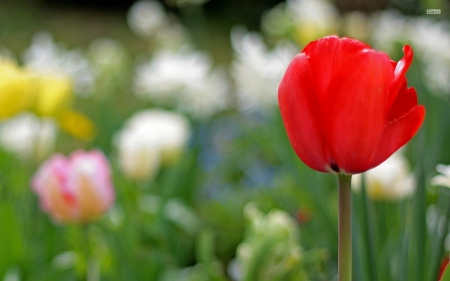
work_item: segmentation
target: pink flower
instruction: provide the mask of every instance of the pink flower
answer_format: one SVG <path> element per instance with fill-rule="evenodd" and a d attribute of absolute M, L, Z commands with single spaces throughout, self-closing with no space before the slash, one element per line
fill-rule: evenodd
<path fill-rule="evenodd" d="M 104 154 L 100 151 L 95 150 L 90 152 L 81 151 L 77 151 L 73 153 L 68 157 L 58 154 L 54 155 L 44 163 L 40 167 L 32 179 L 32 189 L 39 196 L 41 208 L 51 216 L 56 222 L 72 222 L 77 223 L 88 222 L 96 219 L 106 211 L 110 207 L 114 200 L 114 191 L 110 176 L 110 169 L 108 161 Z"/>

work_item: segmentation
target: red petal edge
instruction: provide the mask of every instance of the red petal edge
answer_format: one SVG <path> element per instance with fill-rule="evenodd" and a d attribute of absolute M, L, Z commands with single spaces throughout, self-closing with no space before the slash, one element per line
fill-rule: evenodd
<path fill-rule="evenodd" d="M 421 126 L 423 122 L 425 115 L 425 110 L 424 106 L 420 105 L 413 108 L 407 113 L 398 119 L 388 124 L 385 128 L 380 144 L 379 144 L 377 156 L 372 163 L 370 168 L 374 168 L 383 162 L 389 157 L 396 151 L 404 145 L 414 136 Z"/>
<path fill-rule="evenodd" d="M 322 172 L 326 172 L 326 164 L 323 155 L 322 139 L 320 130 L 317 124 L 318 108 L 315 91 L 312 81 L 312 76 L 309 64 L 305 54 L 301 53 L 294 58 L 288 67 L 278 89 L 278 98 L 280 110 L 287 134 L 294 150 L 300 159 L 311 168 Z"/>
<path fill-rule="evenodd" d="M 390 92 L 390 96 L 387 105 L 389 110 L 397 97 L 398 94 L 405 80 L 405 75 L 410 66 L 412 62 L 413 56 L 413 52 L 412 48 L 408 45 L 403 46 L 404 57 L 396 64 L 394 71 L 394 81 L 391 88 Z"/>

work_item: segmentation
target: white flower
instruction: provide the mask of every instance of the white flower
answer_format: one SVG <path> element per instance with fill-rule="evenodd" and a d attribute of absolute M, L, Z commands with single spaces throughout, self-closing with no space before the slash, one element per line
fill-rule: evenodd
<path fill-rule="evenodd" d="M 111 98 L 112 94 L 117 92 L 117 88 L 123 87 L 123 85 L 128 85 L 129 79 L 129 69 L 130 57 L 122 44 L 118 41 L 106 38 L 97 38 L 91 42 L 87 50 L 87 54 L 92 64 L 93 69 L 95 70 L 96 76 L 95 87 L 96 99 L 104 99 Z"/>
<path fill-rule="evenodd" d="M 287 0 L 287 10 L 291 17 L 294 21 L 299 22 L 303 22 L 314 23 L 318 28 L 322 29 L 328 29 L 335 24 L 338 16 L 338 12 L 336 8 L 329 2 L 325 0 Z"/>
<path fill-rule="evenodd" d="M 448 22 L 444 21 L 438 22 L 430 18 L 418 17 L 413 18 L 409 18 L 405 24 L 409 27 L 408 30 L 407 36 L 413 45 L 416 46 L 425 57 L 424 60 L 436 60 L 440 58 L 450 59 L 450 26 Z"/>
<path fill-rule="evenodd" d="M 105 38 L 96 38 L 89 46 L 88 53 L 94 63 L 100 67 L 107 67 L 111 65 L 116 65 L 121 64 L 123 60 L 125 55 L 125 51 L 123 45 L 119 42 L 111 39 Z"/>
<path fill-rule="evenodd" d="M 372 39 L 376 47 L 391 53 L 394 51 L 395 43 L 407 43 L 411 44 L 415 52 L 424 64 L 423 71 L 426 85 L 437 94 L 443 93 L 450 94 L 450 64 L 450 24 L 445 21 L 438 22 L 431 18 L 419 17 L 405 17 L 393 11 L 384 11 L 372 19 Z"/>
<path fill-rule="evenodd" d="M 339 14 L 335 6 L 326 0 L 287 0 L 286 3 L 281 3 L 263 15 L 262 20 L 262 28 L 271 35 L 280 36 L 288 35 L 293 37 L 299 44 L 303 46 L 314 40 L 318 39 L 324 36 L 338 32 Z"/>
<path fill-rule="evenodd" d="M 85 57 L 81 51 L 68 51 L 62 46 L 55 44 L 50 34 L 46 32 L 39 32 L 33 36 L 32 45 L 24 53 L 22 57 L 25 65 L 38 73 L 47 74 L 61 73 L 70 76 L 75 85 L 75 91 L 78 95 L 86 97 L 92 93 L 95 77 L 88 60 Z"/>
<path fill-rule="evenodd" d="M 153 43 L 157 49 L 166 49 L 176 50 L 180 48 L 190 40 L 188 30 L 174 18 L 172 16 L 169 23 L 165 25 L 161 28 L 157 30 L 155 34 Z"/>
<path fill-rule="evenodd" d="M 255 111 L 269 108 L 277 104 L 277 91 L 279 83 L 288 65 L 297 52 L 294 46 L 287 44 L 279 44 L 273 50 L 269 51 L 259 34 L 254 32 L 248 33 L 242 29 L 233 29 L 231 36 L 232 45 L 235 53 L 230 72 L 233 79 L 234 79 L 237 90 L 238 108 L 244 111 Z"/>
<path fill-rule="evenodd" d="M 388 10 L 377 14 L 372 17 L 371 24 L 372 36 L 371 34 L 372 40 L 376 48 L 380 49 L 391 54 L 394 50 L 394 43 L 396 42 L 405 36 L 406 30 L 405 24 L 406 20 L 404 16 L 395 11 Z"/>
<path fill-rule="evenodd" d="M 144 37 L 148 37 L 153 35 L 158 29 L 162 27 L 167 23 L 168 19 L 163 6 L 159 2 L 153 1 L 147 1 L 139 1 L 133 4 L 128 13 L 127 17 L 128 23 L 131 29 L 138 35 Z"/>
<path fill-rule="evenodd" d="M 450 188 L 450 165 L 444 165 L 440 164 L 436 166 L 436 170 L 441 174 L 434 177 L 430 180 L 430 183 L 433 185 L 437 185 L 444 186 Z"/>
<path fill-rule="evenodd" d="M 415 48 L 416 52 L 421 55 L 424 66 L 424 72 L 426 85 L 436 93 L 441 93 L 450 94 L 450 80 L 447 78 L 450 77 L 450 24 L 444 21 L 438 22 L 428 18 L 412 18 L 405 24 L 409 28 L 407 36 Z"/>
<path fill-rule="evenodd" d="M 158 52 L 151 61 L 142 64 L 137 67 L 136 75 L 134 80 L 135 86 L 135 92 L 138 97 L 148 99 L 158 104 L 175 104 L 176 107 L 196 117 L 202 118 L 220 111 L 228 106 L 228 85 L 223 74 L 217 69 L 213 70 L 211 61 L 206 54 L 199 52 L 188 52 L 185 49 L 179 52 L 173 52 L 166 50 Z"/>
<path fill-rule="evenodd" d="M 414 176 L 410 171 L 406 160 L 399 152 L 395 153 L 384 162 L 378 166 L 364 173 L 367 193 L 371 199 L 381 201 L 395 201 L 410 196 L 414 192 L 416 184 Z M 353 184 L 354 188 L 359 189 L 361 184 L 361 175 L 355 175 L 353 178 Z"/>
<path fill-rule="evenodd" d="M 25 160 L 41 160 L 47 157 L 50 153 L 54 151 L 57 128 L 55 123 L 53 120 L 45 118 L 41 119 L 30 113 L 25 113 L 14 117 L 0 124 L 0 145 L 10 151 L 17 154 L 20 159 Z"/>
<path fill-rule="evenodd" d="M 370 33 L 370 27 L 369 18 L 364 13 L 357 11 L 346 13 L 342 20 L 342 28 L 346 36 L 364 41 L 366 40 Z"/>
<path fill-rule="evenodd" d="M 172 112 L 153 109 L 155 110 L 147 110 L 137 113 L 129 119 L 122 130 L 115 136 L 115 144 L 117 148 L 120 165 L 124 173 L 129 177 L 135 179 L 141 179 L 150 178 L 158 171 L 160 164 L 170 163 L 178 159 L 189 137 L 189 124 L 187 119 L 181 115 Z"/>
<path fill-rule="evenodd" d="M 184 45 L 188 38 L 187 32 L 184 26 L 180 24 L 176 17 L 170 14 L 167 14 L 163 6 L 159 2 L 152 0 L 142 0 L 135 3 L 130 9 L 127 16 L 128 24 L 132 31 L 137 35 L 146 39 L 151 39 L 152 41 L 151 46 L 160 49 L 174 49 Z"/>

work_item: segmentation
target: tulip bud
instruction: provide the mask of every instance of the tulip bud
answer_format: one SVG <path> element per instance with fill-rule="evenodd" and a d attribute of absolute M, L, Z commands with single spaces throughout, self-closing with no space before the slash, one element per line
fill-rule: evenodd
<path fill-rule="evenodd" d="M 135 115 L 129 120 L 122 131 L 116 136 L 115 143 L 118 150 L 120 164 L 124 173 L 129 177 L 133 179 L 143 179 L 152 177 L 156 172 L 161 164 L 170 164 L 176 161 L 180 157 L 189 136 L 189 125 L 187 120 L 183 116 L 168 111 L 158 110 L 146 110 Z"/>
<path fill-rule="evenodd" d="M 258 208 L 254 202 L 249 202 L 244 209 L 244 214 L 248 222 L 248 226 L 245 232 L 244 241 L 237 247 L 236 260 L 231 264 L 230 273 L 237 280 L 282 280 L 282 278 L 288 271 L 292 273 L 299 269 L 303 253 L 302 249 L 298 242 L 298 229 L 294 219 L 284 211 L 280 210 L 273 210 L 266 214 L 262 213 Z"/>
<path fill-rule="evenodd" d="M 86 151 L 76 151 L 67 158 L 60 154 L 55 155 L 41 165 L 32 180 L 32 187 L 34 191 L 39 197 L 42 210 L 50 215 L 56 222 L 71 223 L 83 223 L 92 221 L 96 219 L 106 211 L 111 205 L 114 199 L 114 191 L 110 176 L 110 169 L 108 161 L 102 152 L 98 151 L 84 152 Z"/>

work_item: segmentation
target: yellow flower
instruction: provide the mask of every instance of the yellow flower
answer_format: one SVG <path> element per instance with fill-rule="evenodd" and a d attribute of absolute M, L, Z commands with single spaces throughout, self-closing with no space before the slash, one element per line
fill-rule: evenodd
<path fill-rule="evenodd" d="M 50 117 L 56 119 L 63 130 L 76 137 L 83 140 L 90 140 L 94 137 L 95 126 L 89 118 L 79 113 L 72 110 L 72 104 L 74 91 L 72 82 L 69 77 L 64 76 L 57 74 L 38 74 L 31 71 L 19 68 L 16 64 L 10 61 L 0 59 L 0 119 L 11 117 L 23 111 L 32 111 L 41 117 Z"/>
<path fill-rule="evenodd" d="M 68 77 L 56 75 L 51 76 L 49 75 L 40 75 L 35 77 L 35 80 L 37 87 L 36 99 L 33 108 L 37 115 L 42 116 L 57 116 L 71 107 L 71 105 L 73 98 L 73 86 L 71 81 Z"/>
<path fill-rule="evenodd" d="M 37 85 L 38 85 L 36 99 L 33 108 L 36 113 L 41 116 L 51 116 L 56 118 L 62 130 L 82 140 L 91 140 L 94 136 L 95 130 L 95 126 L 89 118 L 82 114 L 72 110 L 73 92 L 74 91 L 72 81 L 67 77 L 59 75 L 40 75 L 35 77 Z"/>
<path fill-rule="evenodd" d="M 89 118 L 82 114 L 71 110 L 67 110 L 61 114 L 58 118 L 59 126 L 60 124 L 61 129 L 70 134 L 82 140 L 90 140 L 94 137 L 95 133 L 95 126 Z"/>
<path fill-rule="evenodd" d="M 28 72 L 21 69 L 11 61 L 0 59 L 0 119 L 12 116 L 20 112 L 29 108 L 35 99 L 35 93 L 33 87 L 31 76 Z"/>

